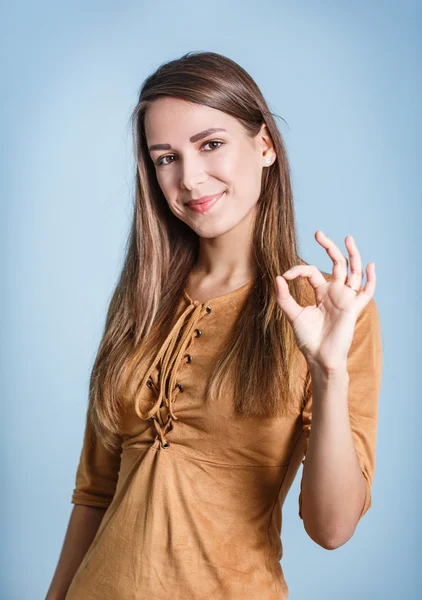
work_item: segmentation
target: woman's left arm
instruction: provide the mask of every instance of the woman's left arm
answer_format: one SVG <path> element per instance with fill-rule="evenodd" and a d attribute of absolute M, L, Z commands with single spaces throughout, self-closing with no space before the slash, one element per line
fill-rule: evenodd
<path fill-rule="evenodd" d="M 315 238 L 327 251 L 333 262 L 333 275 L 327 280 L 315 266 L 298 265 L 277 278 L 277 300 L 293 328 L 298 346 L 308 362 L 312 394 L 303 411 L 304 430 L 306 434 L 305 459 L 299 501 L 299 513 L 309 536 L 325 549 L 334 549 L 345 543 L 353 534 L 357 524 L 371 504 L 371 484 L 374 472 L 377 419 L 377 404 L 381 381 L 381 346 L 379 316 L 373 296 L 375 289 L 375 265 L 371 262 L 367 267 L 367 284 L 361 288 L 362 274 L 360 256 L 352 237 L 348 236 L 346 240 L 352 274 L 348 275 L 348 261 L 333 242 L 318 230 Z M 316 305 L 301 308 L 290 295 L 286 280 L 298 276 L 307 277 L 315 292 Z"/>
<path fill-rule="evenodd" d="M 367 494 L 365 480 L 357 457 L 350 424 L 348 401 L 349 375 L 346 367 L 330 373 L 314 368 L 311 373 L 313 403 L 312 414 L 312 426 L 309 438 L 301 485 L 301 514 L 307 534 L 317 543 L 327 549 L 334 549 L 342 545 L 351 538 L 363 511 Z"/>

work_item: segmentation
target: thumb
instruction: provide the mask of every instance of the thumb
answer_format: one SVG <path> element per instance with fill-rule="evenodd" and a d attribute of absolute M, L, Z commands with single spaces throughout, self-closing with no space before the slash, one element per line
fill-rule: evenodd
<path fill-rule="evenodd" d="M 276 278 L 276 295 L 277 301 L 282 310 L 286 315 L 291 324 L 302 311 L 302 307 L 297 303 L 291 295 L 289 289 L 287 281 L 285 280 L 283 276 L 278 275 Z"/>

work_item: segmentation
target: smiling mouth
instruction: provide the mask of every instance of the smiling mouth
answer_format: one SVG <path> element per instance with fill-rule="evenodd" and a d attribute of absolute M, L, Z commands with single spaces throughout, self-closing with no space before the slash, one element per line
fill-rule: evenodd
<path fill-rule="evenodd" d="M 222 195 L 225 192 L 223 192 L 213 195 L 205 196 L 201 198 L 196 200 L 192 200 L 186 203 L 187 206 L 195 206 L 203 204 L 212 200 Z"/>
<path fill-rule="evenodd" d="M 216 195 L 210 199 L 203 202 L 190 205 L 190 204 L 187 205 L 190 210 L 196 213 L 206 213 L 224 196 L 226 192 L 225 191 L 220 194 Z"/>

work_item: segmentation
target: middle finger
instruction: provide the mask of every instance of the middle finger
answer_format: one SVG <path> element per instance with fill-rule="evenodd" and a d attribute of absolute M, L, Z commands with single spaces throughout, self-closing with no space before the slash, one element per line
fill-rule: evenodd
<path fill-rule="evenodd" d="M 333 262 L 333 280 L 340 281 L 344 283 L 346 281 L 348 270 L 348 262 L 346 257 L 341 253 L 339 249 L 333 241 L 329 238 L 320 230 L 318 230 L 315 235 L 315 237 L 318 243 L 325 248 L 328 254 Z"/>

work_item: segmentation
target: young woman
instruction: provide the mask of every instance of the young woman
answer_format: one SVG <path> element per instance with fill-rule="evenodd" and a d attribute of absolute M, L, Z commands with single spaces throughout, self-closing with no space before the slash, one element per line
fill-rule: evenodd
<path fill-rule="evenodd" d="M 287 598 L 289 592 L 280 563 L 282 507 L 301 462 L 303 466 L 298 513 L 310 538 L 326 549 L 336 548 L 349 540 L 371 503 L 382 358 L 379 315 L 374 299 L 375 263 L 368 263 L 364 288 L 360 254 L 352 236 L 346 237 L 347 256 L 319 229 L 314 236 L 333 261 L 332 273 L 323 273 L 299 257 L 287 155 L 277 125 L 257 85 L 239 65 L 218 53 L 190 53 L 163 65 L 144 82 L 133 117 L 137 170 L 134 215 L 124 267 L 109 307 L 104 333 L 92 372 L 85 435 L 72 498 L 74 510 L 47 600 L 189 600 L 278 600 Z"/>

